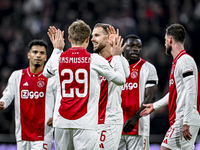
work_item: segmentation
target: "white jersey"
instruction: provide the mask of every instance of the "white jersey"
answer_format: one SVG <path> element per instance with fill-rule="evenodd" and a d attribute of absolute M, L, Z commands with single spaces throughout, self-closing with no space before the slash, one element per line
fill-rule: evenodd
<path fill-rule="evenodd" d="M 125 78 L 120 56 L 114 56 L 113 59 L 115 60 L 114 71 L 105 59 L 97 54 L 92 54 L 88 53 L 86 49 L 82 48 L 70 48 L 65 53 L 52 55 L 44 69 L 44 76 L 49 77 L 55 75 L 57 80 L 57 97 L 55 109 L 54 114 L 54 126 L 58 128 L 67 128 L 88 129 L 92 129 L 96 130 L 98 122 L 98 104 L 100 92 L 100 75 L 105 76 L 108 81 L 112 81 L 119 85 L 123 85 L 125 82 Z"/>
<path fill-rule="evenodd" d="M 186 53 L 185 50 L 182 50 L 173 61 L 170 75 L 169 86 L 169 93 L 163 98 L 159 101 L 155 102 L 153 105 L 154 109 L 158 109 L 163 106 L 167 104 L 168 104 L 169 112 L 169 120 L 170 126 L 175 126 L 173 127 L 181 126 L 184 124 L 191 125 L 200 126 L 199 105 L 199 76 L 197 67 L 193 58 Z"/>
<path fill-rule="evenodd" d="M 123 114 L 121 106 L 121 102 L 122 102 L 121 98 L 121 94 L 122 86 L 119 86 L 112 82 L 105 79 L 105 77 L 101 76 L 101 87 L 99 103 L 99 113 L 98 124 L 123 124 Z M 121 57 L 122 63 L 124 70 L 126 79 L 129 75 L 130 74 L 129 65 L 128 61 L 122 55 Z M 115 64 L 114 59 L 113 61 L 112 56 L 106 58 L 110 64 L 112 66 Z"/>
<path fill-rule="evenodd" d="M 54 102 L 56 95 L 56 89 L 55 82 L 54 78 L 50 79 L 43 76 L 42 71 L 40 73 L 34 74 L 29 71 L 29 68 L 22 70 L 14 71 L 10 77 L 6 88 L 3 93 L 3 96 L 0 101 L 3 101 L 5 108 L 9 106 L 13 99 L 15 100 L 15 123 L 16 129 L 15 127 L 16 139 L 18 141 L 47 141 L 52 142 L 53 138 L 53 128 L 46 125 L 49 118 L 53 117 Z"/>
<path fill-rule="evenodd" d="M 139 61 L 131 65 L 130 66 L 130 74 L 129 79 L 128 77 L 124 86 L 123 85 L 122 94 L 122 106 L 123 110 L 124 122 L 135 114 L 141 106 L 145 98 L 145 88 L 153 86 L 158 83 L 158 79 L 156 70 L 154 66 L 148 62 L 140 58 Z M 141 117 L 132 131 L 128 133 L 124 133 L 122 134 L 135 135 L 140 135 L 149 136 L 150 122 L 150 117 L 149 115 L 145 117 Z"/>

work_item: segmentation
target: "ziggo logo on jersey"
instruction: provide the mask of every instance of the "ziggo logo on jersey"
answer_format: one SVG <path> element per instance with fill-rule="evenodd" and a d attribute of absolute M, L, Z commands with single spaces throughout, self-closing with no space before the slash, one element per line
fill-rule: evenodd
<path fill-rule="evenodd" d="M 138 86 L 138 84 L 136 83 L 129 82 L 131 83 L 125 83 L 123 86 L 122 90 L 132 90 L 133 88 L 137 88 Z"/>
<path fill-rule="evenodd" d="M 29 93 L 29 90 L 22 90 L 21 93 L 21 98 L 24 99 L 28 99 L 30 95 L 30 99 L 34 99 L 32 98 L 38 99 L 40 97 L 44 97 L 44 93 L 42 92 L 34 91 L 36 92 L 30 91 Z"/>

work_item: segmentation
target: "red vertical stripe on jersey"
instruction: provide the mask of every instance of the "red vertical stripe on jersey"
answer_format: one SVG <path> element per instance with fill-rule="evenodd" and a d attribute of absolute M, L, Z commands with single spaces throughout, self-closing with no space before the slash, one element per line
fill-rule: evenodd
<path fill-rule="evenodd" d="M 106 111 L 108 99 L 108 82 L 102 75 L 101 78 L 101 85 L 100 92 L 99 105 L 99 109 L 98 120 L 98 124 L 104 124 L 105 122 Z M 110 56 L 107 58 L 105 59 L 108 60 L 109 64 L 111 62 L 112 58 L 112 56 Z"/>
<path fill-rule="evenodd" d="M 171 70 L 169 84 L 169 92 L 168 107 L 169 111 L 170 109 L 169 114 L 169 121 L 170 125 L 174 125 L 173 124 L 175 121 L 176 116 L 176 112 L 177 104 L 176 105 L 177 95 L 176 86 L 174 76 L 174 72 L 176 64 L 173 64 Z"/>
<path fill-rule="evenodd" d="M 37 74 L 33 74 L 29 72 L 29 67 L 28 69 L 24 69 L 23 72 L 21 79 L 20 88 L 20 108 L 22 135 L 22 140 L 33 141 L 44 140 L 44 134 L 45 114 L 45 101 L 46 91 L 47 81 L 48 79 L 43 76 L 41 72 Z"/>
<path fill-rule="evenodd" d="M 71 120 L 75 120 L 80 118 L 86 114 L 87 112 L 87 106 L 89 98 L 89 93 L 90 87 L 89 89 L 90 81 L 90 66 L 91 54 L 87 52 L 87 50 L 83 48 L 79 48 L 75 47 L 77 48 L 71 48 L 61 54 L 59 62 L 59 72 L 61 89 L 61 93 L 62 97 L 61 104 L 59 110 L 60 115 L 65 118 Z"/>
<path fill-rule="evenodd" d="M 121 104 L 123 111 L 124 122 L 133 116 L 138 110 L 140 106 L 139 93 L 139 89 L 140 71 L 142 66 L 146 61 L 140 58 L 141 59 L 137 62 L 131 65 L 130 66 L 130 75 L 127 79 L 125 85 L 123 86 L 122 95 L 121 93 L 122 100 L 122 104 Z M 136 125 L 132 131 L 128 133 L 124 133 L 123 131 L 123 134 L 136 135 L 138 135 L 138 128 L 139 120 Z"/>
<path fill-rule="evenodd" d="M 174 71 L 176 66 L 177 60 L 183 55 L 187 53 L 184 50 L 180 52 L 173 61 L 172 64 L 170 75 L 169 84 L 169 97 L 168 104 L 169 116 L 169 120 L 170 126 L 174 124 L 176 117 L 176 111 L 177 105 L 176 100 L 177 102 L 177 93 L 175 80 L 174 75 Z"/>

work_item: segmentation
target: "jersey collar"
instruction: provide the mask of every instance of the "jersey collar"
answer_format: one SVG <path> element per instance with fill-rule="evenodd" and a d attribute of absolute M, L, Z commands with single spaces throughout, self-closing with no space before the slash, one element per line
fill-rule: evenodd
<path fill-rule="evenodd" d="M 43 70 L 38 73 L 35 74 L 30 72 L 30 65 L 27 69 L 27 74 L 31 77 L 33 77 L 38 76 L 38 77 L 42 75 L 43 71 Z"/>

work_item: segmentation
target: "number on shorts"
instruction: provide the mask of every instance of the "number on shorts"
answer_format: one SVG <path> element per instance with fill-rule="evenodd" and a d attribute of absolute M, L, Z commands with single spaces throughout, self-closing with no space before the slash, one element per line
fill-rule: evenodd
<path fill-rule="evenodd" d="M 62 92 L 62 96 L 65 97 L 69 97 L 74 98 L 74 91 L 75 89 L 76 96 L 79 97 L 85 97 L 88 93 L 87 88 L 88 90 L 88 74 L 86 70 L 84 69 L 79 69 L 75 71 L 75 81 L 80 84 L 84 84 L 84 92 L 82 93 L 80 93 L 78 88 L 70 88 L 70 92 L 68 93 L 66 93 L 66 90 L 63 91 L 65 92 Z M 66 79 L 62 81 L 62 89 L 65 89 L 65 85 L 65 84 L 69 84 L 73 82 L 74 78 L 74 74 L 72 70 L 70 69 L 63 69 L 61 72 L 61 76 L 64 76 L 65 73 L 67 73 L 71 76 L 68 76 L 71 78 L 67 79 Z M 79 76 L 80 73 L 83 73 L 84 75 L 84 79 L 80 79 Z"/>
<path fill-rule="evenodd" d="M 103 133 L 107 132 L 104 130 L 101 132 L 100 141 L 104 142 L 102 141 L 105 141 L 106 137 L 107 136 Z"/>
<path fill-rule="evenodd" d="M 166 138 L 167 137 L 171 138 L 172 135 L 175 129 L 176 128 L 171 128 L 170 126 L 170 128 L 166 134 Z"/>
<path fill-rule="evenodd" d="M 45 143 L 43 143 L 43 149 L 46 150 L 47 150 L 47 144 Z"/>
<path fill-rule="evenodd" d="M 143 142 L 144 146 L 143 149 L 147 148 L 146 147 L 146 139 L 144 139 L 144 144 Z"/>

